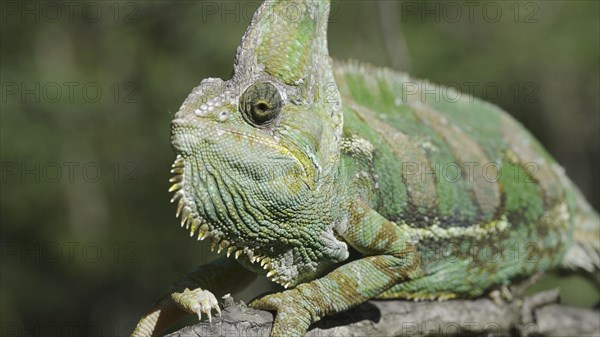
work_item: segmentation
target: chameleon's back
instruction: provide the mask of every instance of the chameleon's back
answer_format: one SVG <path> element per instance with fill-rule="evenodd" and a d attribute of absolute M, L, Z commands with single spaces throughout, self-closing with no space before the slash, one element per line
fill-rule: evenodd
<path fill-rule="evenodd" d="M 464 295 L 477 295 L 493 284 L 503 283 L 515 277 L 527 275 L 559 265 L 592 270 L 600 265 L 598 237 L 600 230 L 598 217 L 566 176 L 563 170 L 528 132 L 510 116 L 495 106 L 449 88 L 441 87 L 388 70 L 351 63 L 336 63 L 334 69 L 343 104 L 345 164 L 355 170 L 363 198 L 382 215 L 404 227 L 418 243 L 419 251 L 429 253 L 420 257 L 426 281 L 401 283 L 380 297 L 449 298 Z"/>

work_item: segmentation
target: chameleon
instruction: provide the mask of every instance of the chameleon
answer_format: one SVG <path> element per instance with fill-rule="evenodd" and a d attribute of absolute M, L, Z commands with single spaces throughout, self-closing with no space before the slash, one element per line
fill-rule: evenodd
<path fill-rule="evenodd" d="M 268 0 L 258 8 L 237 49 L 232 79 L 206 78 L 185 100 L 171 122 L 171 143 L 177 155 L 171 169 L 173 199 L 182 227 L 199 240 L 208 239 L 222 257 L 198 267 L 176 283 L 140 320 L 131 336 L 156 336 L 186 314 L 206 315 L 210 321 L 212 311 L 220 312 L 218 297 L 241 289 L 261 274 L 284 289 L 252 300 L 250 307 L 276 312 L 271 337 L 303 336 L 312 324 L 329 315 L 341 312 L 371 299 L 446 300 L 482 296 L 495 287 L 553 268 L 580 269 L 594 274 L 600 266 L 600 218 L 552 157 L 522 125 L 498 107 L 454 90 L 412 78 L 406 74 L 353 61 L 342 62 L 330 58 L 327 43 L 327 25 L 330 3 L 324 0 Z M 445 90 L 452 99 L 428 99 L 425 90 Z"/>

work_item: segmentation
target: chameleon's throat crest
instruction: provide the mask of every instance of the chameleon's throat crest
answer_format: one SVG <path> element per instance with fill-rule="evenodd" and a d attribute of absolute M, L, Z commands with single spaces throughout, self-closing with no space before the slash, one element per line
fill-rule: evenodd
<path fill-rule="evenodd" d="M 202 217 L 197 209 L 203 205 L 198 205 L 192 195 L 194 187 L 191 185 L 186 160 L 182 155 L 178 155 L 172 166 L 171 172 L 174 176 L 169 181 L 174 184 L 170 187 L 169 192 L 175 192 L 170 203 L 177 203 L 176 217 L 181 218 L 181 227 L 189 231 L 191 237 L 196 236 L 198 241 L 202 241 L 208 238 L 211 242 L 211 251 L 216 251 L 218 255 L 225 250 L 227 257 L 233 256 L 249 268 L 263 273 L 272 281 L 286 288 L 298 284 L 303 273 L 316 270 L 318 266 L 314 264 L 305 265 L 296 263 L 298 257 L 302 255 L 290 248 L 279 254 L 256 247 L 249 247 L 231 238 L 231 234 L 226 233 L 220 225 L 207 217 Z"/>

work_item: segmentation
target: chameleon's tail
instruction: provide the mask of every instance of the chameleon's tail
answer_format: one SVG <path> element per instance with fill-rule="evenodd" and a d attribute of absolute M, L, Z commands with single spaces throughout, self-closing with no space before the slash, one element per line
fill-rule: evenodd
<path fill-rule="evenodd" d="M 600 269 L 600 218 L 596 212 L 589 204 L 578 189 L 574 188 L 575 200 L 574 215 L 575 213 L 575 227 L 573 235 L 573 243 L 570 249 L 568 250 L 562 263 L 563 267 L 573 270 L 582 270 L 591 274 L 597 274 Z"/>

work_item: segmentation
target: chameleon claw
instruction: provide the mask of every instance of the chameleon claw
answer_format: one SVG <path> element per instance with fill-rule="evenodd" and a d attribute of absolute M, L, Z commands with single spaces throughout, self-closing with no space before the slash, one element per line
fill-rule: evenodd
<path fill-rule="evenodd" d="M 203 313 L 207 315 L 209 322 L 212 322 L 212 316 L 211 312 L 214 308 L 220 314 L 220 309 L 216 298 L 210 291 L 199 288 L 192 290 L 186 288 L 182 293 L 176 292 L 170 295 L 172 298 L 181 308 L 190 313 L 196 314 L 199 321 L 201 321 Z"/>

